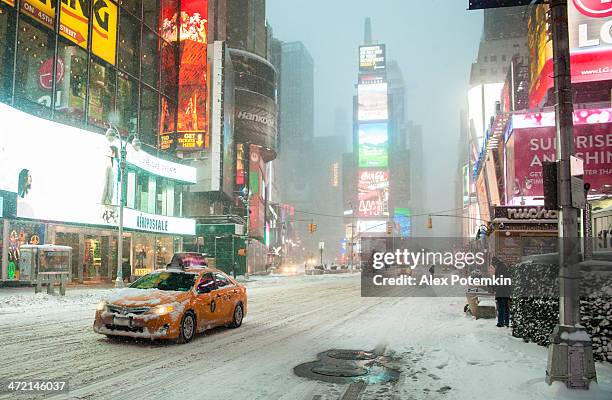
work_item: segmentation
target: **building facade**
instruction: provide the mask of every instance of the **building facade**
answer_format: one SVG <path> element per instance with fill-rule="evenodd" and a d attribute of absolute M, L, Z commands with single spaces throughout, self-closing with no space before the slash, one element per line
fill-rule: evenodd
<path fill-rule="evenodd" d="M 113 280 L 117 272 L 117 230 L 118 222 L 120 141 L 109 142 L 103 134 L 112 125 L 123 137 L 127 152 L 127 167 L 125 203 L 123 276 L 133 279 L 168 263 L 174 251 L 183 249 L 183 241 L 195 234 L 195 220 L 183 217 L 185 187 L 196 182 L 196 170 L 159 151 L 160 133 L 175 134 L 177 122 L 179 70 L 178 55 L 178 1 L 149 1 L 118 4 L 110 0 L 53 3 L 23 0 L 0 2 L 0 112 L 6 128 L 0 135 L 0 161 L 3 165 L 3 176 L 0 182 L 2 237 L 1 271 L 3 281 L 27 281 L 32 273 L 19 266 L 19 247 L 24 244 L 54 244 L 71 246 L 73 254 L 71 276 L 77 280 Z M 127 136 L 139 138 L 143 145 L 139 151 L 126 142 Z M 197 4 L 207 7 L 206 0 Z"/>

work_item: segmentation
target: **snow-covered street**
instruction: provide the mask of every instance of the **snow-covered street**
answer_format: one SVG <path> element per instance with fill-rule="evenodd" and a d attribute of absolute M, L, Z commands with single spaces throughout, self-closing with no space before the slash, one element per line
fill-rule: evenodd
<path fill-rule="evenodd" d="M 66 298 L 51 297 L 21 290 L 0 289 L 0 340 L 3 345 L 0 370 L 3 379 L 44 379 L 65 378 L 69 380 L 70 391 L 50 398 L 89 399 L 321 399 L 341 399 L 349 386 L 309 380 L 295 376 L 292 369 L 299 364 L 315 360 L 317 354 L 333 348 L 370 350 L 384 347 L 387 354 L 398 357 L 401 375 L 397 383 L 367 385 L 361 395 L 361 399 L 503 399 L 546 400 L 559 397 L 543 381 L 546 367 L 547 349 L 511 337 L 508 329 L 496 328 L 493 320 L 474 320 L 463 315 L 464 298 L 361 298 L 359 275 L 332 276 L 262 277 L 248 283 L 249 311 L 240 329 L 217 329 L 198 336 L 187 345 L 111 340 L 92 331 L 93 318 L 98 299 L 110 293 L 110 289 L 78 289 L 69 291 Z M 587 400 L 599 393 L 600 398 L 612 398 L 612 366 L 597 363 L 599 384 L 595 391 L 583 394 Z M 9 394 L 0 392 L 0 398 L 9 398 Z"/>

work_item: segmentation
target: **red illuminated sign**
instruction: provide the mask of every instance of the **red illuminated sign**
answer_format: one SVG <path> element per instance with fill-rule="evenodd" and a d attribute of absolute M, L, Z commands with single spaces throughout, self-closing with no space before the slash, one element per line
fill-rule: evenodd
<path fill-rule="evenodd" d="M 42 63 L 39 69 L 38 74 L 38 82 L 41 88 L 47 90 L 51 90 L 52 88 L 53 81 L 52 77 L 53 73 L 53 57 L 50 57 Z M 56 84 L 62 83 L 64 76 L 65 71 L 64 68 L 64 63 L 62 59 L 58 58 L 56 64 Z"/>
<path fill-rule="evenodd" d="M 574 5 L 578 11 L 587 16 L 595 18 L 602 18 L 612 16 L 612 2 L 608 0 L 573 0 Z"/>
<path fill-rule="evenodd" d="M 513 149 L 507 153 L 514 155 L 509 163 L 514 165 L 513 171 L 509 171 L 509 174 L 515 173 L 509 180 L 509 191 L 513 197 L 528 196 L 543 196 L 542 162 L 556 160 L 555 126 L 547 126 L 539 128 L 515 129 L 512 134 L 513 140 Z M 575 156 L 584 160 L 584 181 L 591 184 L 591 187 L 597 190 L 612 181 L 612 122 L 603 124 L 577 124 L 574 128 L 574 140 Z"/>
<path fill-rule="evenodd" d="M 161 34 L 166 40 L 175 42 L 180 39 L 180 47 L 179 94 L 177 126 L 177 150 L 200 150 L 209 146 L 208 117 L 208 71 L 207 60 L 208 0 L 182 0 L 180 18 L 176 14 L 175 2 L 168 2 L 172 6 L 162 10 L 162 23 Z M 170 58 L 166 64 L 172 67 L 173 62 Z"/>
<path fill-rule="evenodd" d="M 612 14 L 612 1 L 592 0 L 574 0 L 568 3 L 568 23 L 570 44 L 572 84 L 580 83 L 612 80 L 612 38 L 611 34 L 612 22 L 609 18 Z M 536 108 L 544 103 L 547 95 L 554 84 L 554 71 L 552 47 L 547 31 L 546 12 L 537 12 L 530 22 L 530 45 L 532 70 L 532 84 L 530 94 L 530 108 Z"/>
<path fill-rule="evenodd" d="M 358 187 L 358 203 L 359 201 L 358 214 L 359 217 L 377 217 L 389 215 L 389 170 L 362 170 L 359 172 Z"/>

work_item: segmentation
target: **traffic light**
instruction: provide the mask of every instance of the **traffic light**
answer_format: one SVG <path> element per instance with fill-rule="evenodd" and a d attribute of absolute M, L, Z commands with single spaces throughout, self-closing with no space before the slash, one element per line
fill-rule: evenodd
<path fill-rule="evenodd" d="M 310 223 L 308 226 L 309 232 L 312 234 L 316 232 L 317 228 L 317 224 L 313 223 Z"/>
<path fill-rule="evenodd" d="M 238 255 L 241 256 L 246 256 L 247 252 L 246 248 L 242 248 L 238 250 Z"/>
<path fill-rule="evenodd" d="M 387 221 L 386 228 L 386 232 L 389 236 L 390 235 L 393 233 L 393 225 L 391 221 Z"/>
<path fill-rule="evenodd" d="M 432 217 L 430 216 L 429 215 L 427 221 L 426 226 L 428 229 L 432 229 L 433 227 L 432 221 Z"/>

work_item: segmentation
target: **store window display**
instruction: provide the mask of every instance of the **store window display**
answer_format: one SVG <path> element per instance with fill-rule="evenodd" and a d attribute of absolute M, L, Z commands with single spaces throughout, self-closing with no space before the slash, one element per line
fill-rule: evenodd
<path fill-rule="evenodd" d="M 133 251 L 133 276 L 138 277 L 143 276 L 153 271 L 154 267 L 155 253 L 155 236 L 138 234 L 133 234 L 133 240 L 134 244 Z"/>
<path fill-rule="evenodd" d="M 20 268 L 20 246 L 27 244 L 45 244 L 45 225 L 41 224 L 21 222 L 12 222 L 9 224 L 8 249 L 8 280 L 26 280 L 30 279 L 30 274 L 28 270 Z"/>

